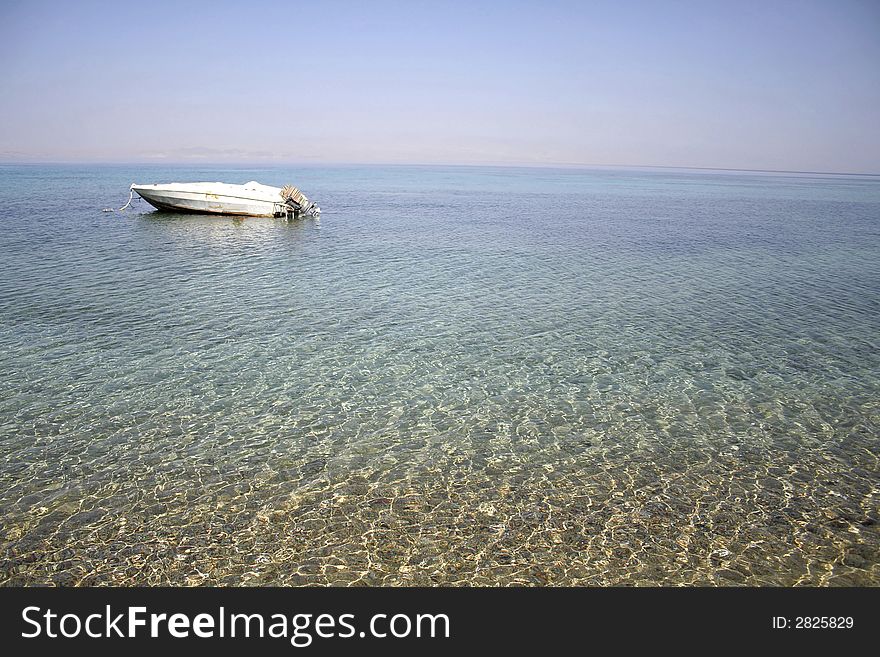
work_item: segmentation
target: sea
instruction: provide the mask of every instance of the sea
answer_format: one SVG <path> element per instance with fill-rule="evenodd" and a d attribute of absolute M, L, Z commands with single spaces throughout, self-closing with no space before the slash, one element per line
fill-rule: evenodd
<path fill-rule="evenodd" d="M 0 165 L 0 585 L 330 585 L 599 586 L 606 585 L 880 586 L 880 176 L 646 169 L 382 166 L 31 165 Z M 320 218 L 284 219 L 216 217 L 158 212 L 141 200 L 120 213 L 131 183 L 215 181 L 297 186 L 324 209 Z"/>

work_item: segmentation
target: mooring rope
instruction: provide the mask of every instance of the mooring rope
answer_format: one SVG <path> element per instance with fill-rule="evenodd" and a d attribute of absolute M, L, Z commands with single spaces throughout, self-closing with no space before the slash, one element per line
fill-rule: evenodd
<path fill-rule="evenodd" d="M 103 212 L 118 212 L 127 209 L 132 202 L 134 192 L 132 188 L 130 192 L 130 197 L 127 203 L 123 206 L 117 210 L 111 208 L 107 208 L 103 209 Z"/>

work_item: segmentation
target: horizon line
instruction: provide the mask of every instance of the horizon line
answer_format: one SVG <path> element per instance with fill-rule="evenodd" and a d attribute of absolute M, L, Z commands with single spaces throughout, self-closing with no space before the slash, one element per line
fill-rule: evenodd
<path fill-rule="evenodd" d="M 0 166 L 22 166 L 57 165 L 79 166 L 86 165 L 109 166 L 205 166 L 209 167 L 222 166 L 276 167 L 281 166 L 378 166 L 393 167 L 397 166 L 452 167 L 545 168 L 620 169 L 668 169 L 729 172 L 851 176 L 880 177 L 880 172 L 803 170 L 791 169 L 748 168 L 709 166 L 641 164 L 599 164 L 572 162 L 534 162 L 528 163 L 506 162 L 460 162 L 444 162 L 322 161 L 310 160 L 270 161 L 245 160 L 235 161 L 209 160 L 202 161 L 184 160 L 146 161 L 130 160 L 8 160 L 0 159 Z"/>

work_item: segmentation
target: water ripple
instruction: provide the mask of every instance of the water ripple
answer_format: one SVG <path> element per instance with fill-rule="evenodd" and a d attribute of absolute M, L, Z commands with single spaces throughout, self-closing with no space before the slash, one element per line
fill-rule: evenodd
<path fill-rule="evenodd" d="M 121 216 L 99 212 L 145 171 L 114 167 L 0 167 L 2 209 L 0 307 L 0 581 L 9 584 L 566 584 L 859 585 L 880 583 L 878 472 L 880 409 L 880 184 L 872 179 L 669 173 L 452 168 L 305 168 L 293 171 L 150 170 L 155 179 L 228 179 L 298 184 L 330 211 L 321 220 L 220 219 L 157 213 L 142 205 Z"/>

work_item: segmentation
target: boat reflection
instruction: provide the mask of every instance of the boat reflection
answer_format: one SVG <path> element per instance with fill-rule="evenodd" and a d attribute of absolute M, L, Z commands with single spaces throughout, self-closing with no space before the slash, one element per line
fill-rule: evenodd
<path fill-rule="evenodd" d="M 161 229 L 165 235 L 175 240 L 224 241 L 245 239 L 248 243 L 273 241 L 283 236 L 303 235 L 320 229 L 320 218 L 310 216 L 297 219 L 185 213 L 154 210 L 141 213 L 138 217 L 139 224 L 148 229 Z"/>

